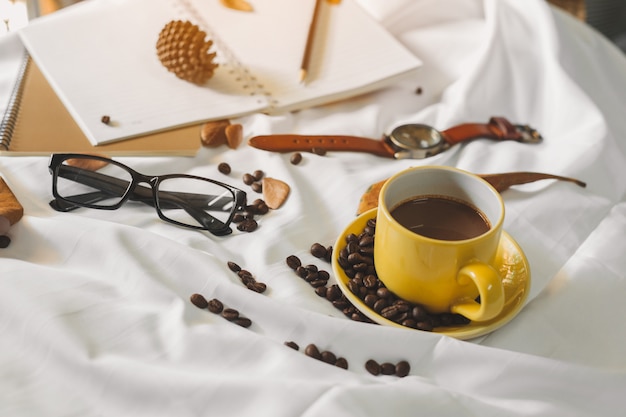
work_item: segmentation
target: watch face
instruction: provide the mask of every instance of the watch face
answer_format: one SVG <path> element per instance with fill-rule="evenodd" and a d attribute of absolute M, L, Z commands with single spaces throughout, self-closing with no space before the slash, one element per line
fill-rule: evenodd
<path fill-rule="evenodd" d="M 443 139 L 440 132 L 430 126 L 419 124 L 407 124 L 395 128 L 389 136 L 392 142 L 398 147 L 409 150 L 428 150 L 442 146 L 443 142 Z"/>

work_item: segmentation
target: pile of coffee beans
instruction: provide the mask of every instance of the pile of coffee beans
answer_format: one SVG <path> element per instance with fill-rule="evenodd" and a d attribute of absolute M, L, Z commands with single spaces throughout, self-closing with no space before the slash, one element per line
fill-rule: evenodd
<path fill-rule="evenodd" d="M 456 326 L 467 325 L 470 321 L 466 318 L 458 314 L 447 313 L 439 314 L 431 314 L 421 305 L 409 302 L 400 298 L 388 289 L 378 278 L 375 270 L 373 253 L 376 222 L 375 218 L 368 220 L 361 234 L 351 234 L 345 237 L 346 246 L 339 251 L 338 262 L 348 278 L 347 286 L 350 291 L 358 297 L 370 308 L 383 317 L 404 326 L 426 331 L 432 331 L 435 327 L 448 326 Z"/>
<path fill-rule="evenodd" d="M 260 215 L 264 215 L 269 212 L 269 208 L 265 202 L 261 199 L 257 199 L 251 204 L 246 206 L 245 212 L 241 213 L 235 213 L 232 219 L 233 223 L 237 224 L 237 229 L 241 231 L 248 232 L 252 232 L 258 228 L 258 223 L 255 219 L 255 216 Z"/>
<path fill-rule="evenodd" d="M 365 369 L 371 374 L 375 376 L 381 375 L 394 375 L 401 378 L 407 376 L 410 372 L 410 364 L 406 360 L 402 360 L 396 363 L 386 362 L 380 363 L 373 359 L 369 359 L 365 364 Z"/>
<path fill-rule="evenodd" d="M 262 193 L 262 180 L 264 176 L 264 172 L 261 170 L 256 170 L 252 173 L 244 173 L 242 179 L 245 184 L 251 187 L 252 190 L 258 193 Z"/>
<path fill-rule="evenodd" d="M 304 352 L 307 356 L 320 361 L 339 367 L 343 369 L 348 369 L 348 363 L 346 359 L 338 356 L 332 352 L 328 350 L 320 350 L 315 344 L 311 343 L 306 346 Z M 297 351 L 299 350 L 299 346 L 296 342 L 292 341 L 288 341 L 283 344 Z"/>
<path fill-rule="evenodd" d="M 242 268 L 234 262 L 228 260 L 227 264 L 230 270 L 236 273 L 240 279 L 243 284 L 249 289 L 256 292 L 260 293 L 264 293 L 268 287 L 265 283 L 257 281 L 251 272 Z"/>
<path fill-rule="evenodd" d="M 410 372 L 411 368 L 408 361 L 402 360 L 396 363 L 386 362 L 380 363 L 373 359 L 368 359 L 364 366 L 367 371 L 374 376 L 383 375 L 391 375 L 399 377 L 406 377 Z M 317 345 L 310 343 L 305 347 L 304 352 L 308 357 L 348 370 L 348 363 L 347 359 L 343 357 L 339 357 L 331 351 L 319 349 Z M 293 341 L 285 341 L 285 345 L 299 352 L 299 345 Z"/>
<path fill-rule="evenodd" d="M 215 298 L 207 301 L 205 297 L 201 294 L 195 293 L 190 296 L 190 301 L 197 307 L 201 309 L 208 309 L 211 313 L 220 315 L 225 319 L 242 327 L 247 328 L 251 326 L 252 322 L 249 318 L 241 316 L 238 310 L 225 307 L 221 301 Z"/>
<path fill-rule="evenodd" d="M 345 315 L 355 321 L 372 322 L 369 318 L 360 312 L 345 296 L 337 284 L 327 285 L 331 275 L 325 270 L 318 268 L 315 264 L 302 265 L 300 258 L 295 255 L 291 255 L 286 258 L 286 263 L 295 273 L 299 277 L 303 279 L 311 285 L 314 289 L 316 294 L 327 299 L 336 308 L 341 311 Z"/>

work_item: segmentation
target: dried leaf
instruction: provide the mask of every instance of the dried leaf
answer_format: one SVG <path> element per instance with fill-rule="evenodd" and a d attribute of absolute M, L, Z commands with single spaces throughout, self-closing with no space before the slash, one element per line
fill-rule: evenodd
<path fill-rule="evenodd" d="M 287 198 L 290 192 L 290 188 L 289 185 L 282 181 L 274 178 L 266 177 L 262 180 L 263 199 L 267 205 L 271 209 L 277 209 L 283 205 Z"/>
<path fill-rule="evenodd" d="M 563 181 L 572 182 L 581 187 L 586 187 L 586 183 L 576 179 L 549 174 L 530 172 L 510 172 L 512 173 L 489 174 L 478 175 L 492 185 L 498 192 L 502 192 L 515 185 L 519 185 L 546 179 L 554 179 Z M 378 198 L 382 187 L 387 180 L 385 179 L 370 186 L 362 196 L 357 209 L 357 215 L 358 215 L 370 209 L 378 206 Z"/>
<path fill-rule="evenodd" d="M 248 12 L 252 12 L 254 10 L 253 9 L 252 5 L 248 2 L 244 0 L 220 0 L 221 4 L 226 7 L 232 9 L 240 11 Z"/>

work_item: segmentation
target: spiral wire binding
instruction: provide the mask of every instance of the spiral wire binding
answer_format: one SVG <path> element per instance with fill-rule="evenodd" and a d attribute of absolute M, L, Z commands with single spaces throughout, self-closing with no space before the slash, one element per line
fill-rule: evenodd
<path fill-rule="evenodd" d="M 30 61 L 29 53 L 25 52 L 23 60 L 18 73 L 17 79 L 16 81 L 8 103 L 7 109 L 0 125 L 0 151 L 3 147 L 5 151 L 9 151 L 11 141 L 18 118 L 24 87 L 25 78 L 29 67 Z"/>
<path fill-rule="evenodd" d="M 264 96 L 270 107 L 275 107 L 278 103 L 272 96 L 271 92 L 267 91 L 264 87 L 250 71 L 241 62 L 221 39 L 218 35 L 211 30 L 211 26 L 206 21 L 190 2 L 186 0 L 178 0 L 184 7 L 187 14 L 191 16 L 207 34 L 212 41 L 218 52 L 224 56 L 225 60 L 224 66 L 230 68 L 228 72 L 236 76 L 236 81 L 242 83 L 244 90 L 250 91 L 250 96 Z"/>

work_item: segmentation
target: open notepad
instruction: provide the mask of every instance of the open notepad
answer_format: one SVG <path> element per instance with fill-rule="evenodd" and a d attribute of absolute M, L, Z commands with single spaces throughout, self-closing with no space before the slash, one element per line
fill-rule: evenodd
<path fill-rule="evenodd" d="M 307 84 L 299 83 L 299 70 L 315 0 L 266 0 L 253 2 L 254 12 L 244 12 L 226 8 L 219 0 L 90 0 L 36 20 L 19 32 L 24 44 L 54 90 L 91 143 L 97 145 L 209 120 L 235 117 L 256 112 L 272 113 L 309 107 L 371 91 L 419 67 L 422 63 L 352 0 L 342 0 L 337 6 L 324 1 Z M 157 57 L 155 45 L 160 31 L 170 20 L 189 20 L 204 29 L 213 41 L 219 67 L 207 83 L 200 86 L 180 80 L 162 66 Z M 108 126 L 100 121 L 105 114 L 113 121 Z"/>

